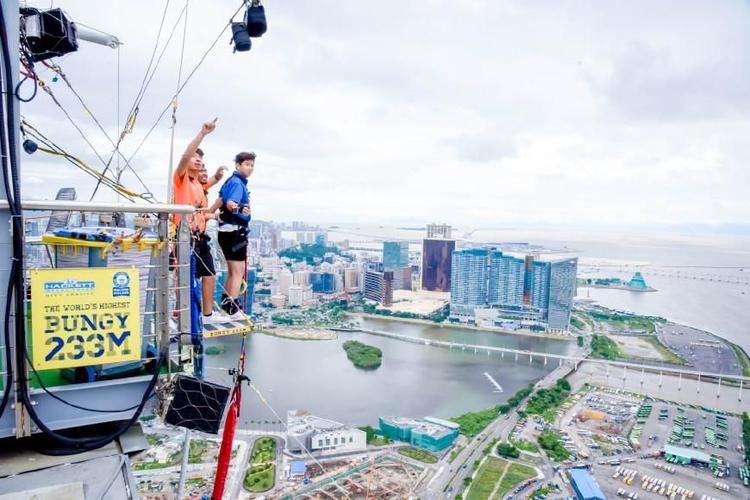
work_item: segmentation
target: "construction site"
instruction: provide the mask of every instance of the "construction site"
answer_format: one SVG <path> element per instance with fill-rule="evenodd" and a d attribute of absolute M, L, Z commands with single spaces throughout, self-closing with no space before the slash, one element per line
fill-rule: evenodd
<path fill-rule="evenodd" d="M 356 499 L 379 498 L 385 499 L 406 498 L 414 494 L 416 486 L 424 472 L 423 468 L 406 462 L 389 455 L 383 455 L 373 459 L 343 460 L 325 463 L 325 474 L 329 479 L 323 478 L 324 472 L 318 465 L 311 465 L 308 470 L 310 480 L 317 484 L 302 487 L 293 493 L 293 498 L 308 499 L 343 498 Z"/>

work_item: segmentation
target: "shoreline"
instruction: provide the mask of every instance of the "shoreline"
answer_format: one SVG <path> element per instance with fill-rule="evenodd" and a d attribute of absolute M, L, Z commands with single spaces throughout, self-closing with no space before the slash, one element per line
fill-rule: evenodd
<path fill-rule="evenodd" d="M 497 333 L 522 336 L 555 340 L 570 341 L 576 341 L 576 335 L 560 335 L 541 332 L 537 333 L 524 330 L 511 330 L 489 327 L 479 327 L 475 326 L 438 323 L 428 320 L 409 318 L 402 318 L 391 316 L 363 313 L 346 313 L 352 316 L 359 316 L 370 319 L 381 319 L 389 321 L 393 321 L 427 325 L 443 328 L 452 328 L 491 333 Z"/>
<path fill-rule="evenodd" d="M 291 340 L 314 341 L 329 341 L 338 339 L 338 334 L 329 329 L 303 328 L 278 327 L 271 329 L 258 329 L 253 332 L 280 338 L 290 339 Z"/>

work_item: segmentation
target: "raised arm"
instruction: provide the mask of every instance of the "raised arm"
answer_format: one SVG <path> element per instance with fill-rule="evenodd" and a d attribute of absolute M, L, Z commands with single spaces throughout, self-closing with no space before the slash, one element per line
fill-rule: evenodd
<path fill-rule="evenodd" d="M 224 173 L 228 168 L 225 166 L 220 166 L 212 177 L 210 177 L 206 183 L 206 187 L 207 189 L 214 186 L 216 184 L 223 178 Z"/>
<path fill-rule="evenodd" d="M 180 177 L 184 176 L 190 161 L 194 156 L 204 137 L 215 130 L 217 118 L 212 121 L 210 121 L 203 124 L 201 130 L 187 146 L 177 166 L 176 172 Z"/>

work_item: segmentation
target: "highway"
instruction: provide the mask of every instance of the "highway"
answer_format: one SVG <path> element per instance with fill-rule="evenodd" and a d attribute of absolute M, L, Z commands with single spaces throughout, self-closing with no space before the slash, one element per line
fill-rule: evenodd
<path fill-rule="evenodd" d="M 464 478 L 474 473 L 472 466 L 475 461 L 480 459 L 484 456 L 483 451 L 492 440 L 498 438 L 501 442 L 506 440 L 518 421 L 518 413 L 514 410 L 508 414 L 501 415 L 489 424 L 478 436 L 473 438 L 451 463 L 448 463 L 447 456 L 437 464 L 438 471 L 433 479 L 418 493 L 419 497 L 432 500 L 445 499 L 453 499 L 462 490 Z M 558 379 L 564 376 L 572 370 L 572 365 L 566 364 L 555 369 L 535 385 L 536 389 L 552 386 Z M 545 476 L 551 477 L 554 472 L 549 464 L 544 469 Z M 522 408 L 527 402 L 528 396 L 519 404 L 518 408 Z"/>

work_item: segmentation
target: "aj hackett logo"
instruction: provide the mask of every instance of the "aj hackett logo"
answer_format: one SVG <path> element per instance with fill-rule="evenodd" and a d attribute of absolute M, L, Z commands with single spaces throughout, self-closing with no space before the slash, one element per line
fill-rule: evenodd
<path fill-rule="evenodd" d="M 44 290 L 45 294 L 53 293 L 74 292 L 90 292 L 95 290 L 96 286 L 95 281 L 80 281 L 72 279 L 67 279 L 69 280 L 46 282 L 44 284 Z"/>

